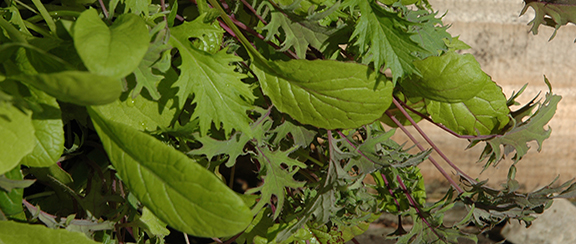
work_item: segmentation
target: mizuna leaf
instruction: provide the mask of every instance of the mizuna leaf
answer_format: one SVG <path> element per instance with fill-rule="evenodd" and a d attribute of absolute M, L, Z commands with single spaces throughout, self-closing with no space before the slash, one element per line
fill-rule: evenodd
<path fill-rule="evenodd" d="M 18 165 L 23 157 L 32 152 L 35 146 L 35 129 L 32 123 L 31 117 L 31 113 L 25 113 L 10 104 L 2 103 L 0 106 L 0 147 L 2 150 L 0 153 L 0 175 L 5 173 L 11 170 Z"/>
<path fill-rule="evenodd" d="M 106 151 L 119 176 L 143 205 L 152 211 L 159 219 L 178 230 L 195 236 L 206 237 L 214 237 L 231 236 L 245 229 L 252 220 L 252 214 L 242 199 L 213 174 L 183 154 L 148 135 L 125 125 L 105 119 L 100 113 L 97 107 L 87 109 Z"/>
<path fill-rule="evenodd" d="M 16 167 L 2 176 L 0 176 L 0 214 L 2 213 L 8 217 L 12 217 L 12 215 L 23 215 L 23 221 L 27 220 L 23 211 L 22 203 L 24 188 L 29 186 L 35 181 L 27 180 L 23 180 L 23 176 L 20 170 L 20 167 Z"/>
<path fill-rule="evenodd" d="M 119 79 L 80 71 L 65 71 L 55 73 L 31 75 L 27 75 L 23 74 L 11 77 L 12 78 L 33 86 L 38 89 L 43 91 L 59 100 L 72 103 L 83 106 L 96 105 L 102 105 L 110 103 L 118 99 L 122 91 L 121 83 Z"/>
<path fill-rule="evenodd" d="M 285 188 L 296 188 L 304 186 L 305 182 L 296 181 L 293 177 L 300 168 L 306 168 L 306 164 L 305 164 L 287 156 L 297 148 L 293 148 L 286 151 L 271 151 L 266 147 L 258 147 L 258 153 L 257 157 L 261 167 L 260 172 L 264 182 L 260 187 L 249 189 L 246 193 L 248 194 L 257 192 L 261 192 L 261 197 L 257 204 L 253 207 L 252 212 L 257 213 L 267 204 L 271 203 L 272 196 L 276 196 L 277 202 L 276 207 L 277 207 L 273 218 L 276 219 L 280 214 L 284 205 L 285 195 Z"/>
<path fill-rule="evenodd" d="M 294 46 L 296 53 L 299 58 L 306 58 L 306 52 L 309 45 L 319 50 L 320 50 L 324 42 L 328 39 L 328 35 L 322 32 L 322 27 L 312 22 L 308 23 L 304 21 L 302 22 L 294 22 L 282 13 L 278 12 L 272 12 L 270 23 L 262 29 L 268 31 L 265 40 L 267 41 L 271 39 L 279 33 L 278 28 L 281 26 L 286 38 L 282 44 L 283 47 L 278 51 L 284 52 Z M 307 26 L 309 25 L 316 29 L 315 31 Z"/>
<path fill-rule="evenodd" d="M 411 52 L 421 52 L 426 51 L 410 39 L 410 35 L 405 30 L 411 25 L 417 24 L 406 21 L 401 18 L 395 13 L 389 12 L 377 4 L 372 1 L 358 0 L 351 0 L 343 3 L 344 6 L 357 5 L 360 7 L 361 16 L 350 39 L 356 39 L 354 45 L 359 47 L 363 58 L 362 62 L 367 64 L 374 61 L 375 70 L 386 69 L 390 67 L 394 81 L 405 74 L 418 74 L 418 70 L 413 66 L 413 62 L 416 58 Z"/>
<path fill-rule="evenodd" d="M 246 115 L 246 111 L 252 108 L 252 103 L 255 98 L 249 86 L 240 80 L 246 76 L 234 71 L 234 67 L 229 63 L 241 61 L 239 57 L 227 53 L 223 50 L 215 54 L 210 54 L 199 50 L 191 46 L 189 38 L 199 36 L 206 32 L 222 31 L 212 25 L 203 23 L 203 16 L 199 16 L 196 20 L 171 28 L 170 44 L 178 49 L 183 62 L 179 67 L 181 72 L 179 78 L 174 85 L 179 88 L 177 95 L 179 101 L 178 106 L 182 107 L 189 96 L 194 95 L 193 103 L 197 104 L 191 119 L 199 118 L 200 130 L 202 135 L 206 135 L 213 121 L 216 128 L 223 128 L 227 134 L 233 129 L 247 133 L 251 132 L 249 125 L 252 120 Z"/>
<path fill-rule="evenodd" d="M 479 64 L 471 54 L 458 54 L 454 51 L 450 51 L 441 56 L 432 56 L 423 60 L 415 61 L 414 64 L 420 71 L 421 77 L 414 77 L 402 80 L 401 84 L 408 94 L 414 94 L 417 96 L 442 102 L 452 103 L 465 101 L 474 97 L 489 83 L 493 83 L 491 79 L 487 74 L 483 72 Z"/>
<path fill-rule="evenodd" d="M 326 129 L 344 129 L 355 128 L 372 122 L 381 117 L 384 112 L 391 104 L 393 84 L 375 73 L 371 73 L 367 66 L 359 64 L 325 60 L 291 60 L 286 62 L 282 61 L 268 62 L 266 67 L 258 67 L 261 65 L 255 65 L 254 71 L 260 82 L 263 92 L 270 98 L 277 109 L 289 115 L 300 123 L 307 124 Z"/>
<path fill-rule="evenodd" d="M 42 111 L 37 111 L 32 114 L 32 123 L 35 129 L 35 137 L 36 143 L 33 151 L 22 159 L 21 163 L 31 167 L 47 167 L 57 162 L 64 150 L 64 138 L 63 123 L 61 117 L 61 111 L 56 99 L 41 91 L 31 88 L 30 89 L 35 101 L 39 103 L 42 108 Z"/>
<path fill-rule="evenodd" d="M 546 99 L 540 106 L 526 121 L 522 122 L 522 118 L 515 118 L 516 122 L 513 128 L 501 136 L 495 137 L 486 141 L 487 144 L 479 160 L 487 159 L 486 167 L 493 163 L 497 163 L 502 160 L 505 156 L 514 151 L 516 152 L 512 158 L 513 162 L 518 162 L 527 152 L 529 149 L 528 142 L 535 141 L 538 143 L 538 152 L 542 149 L 542 142 L 549 137 L 551 133 L 550 126 L 547 131 L 543 128 L 550 120 L 556 112 L 557 105 L 562 98 L 561 96 L 555 95 L 550 92 L 546 95 Z M 472 142 L 473 144 L 478 142 Z"/>
<path fill-rule="evenodd" d="M 96 244 L 99 243 L 89 239 L 83 234 L 76 232 L 71 232 L 64 229 L 52 229 L 42 225 L 20 223 L 12 221 L 0 221 L 0 243 L 34 243 L 57 244 Z"/>
<path fill-rule="evenodd" d="M 157 89 L 158 84 L 164 77 L 163 75 L 155 74 L 153 72 L 153 67 L 165 73 L 168 69 L 163 69 L 158 64 L 166 60 L 161 60 L 163 53 L 171 49 L 167 43 L 166 37 L 168 30 L 165 28 L 166 22 L 161 22 L 149 33 L 150 39 L 155 36 L 154 41 L 150 44 L 146 53 L 134 73 L 137 83 L 131 94 L 134 99 L 141 92 L 142 88 L 146 88 L 149 94 L 154 100 L 158 100 L 161 96 Z M 167 60 L 169 64 L 171 60 Z"/>
<path fill-rule="evenodd" d="M 500 87 L 495 83 L 485 83 L 485 85 L 476 96 L 468 100 L 461 102 L 452 103 L 435 101 L 436 100 L 426 99 L 426 109 L 434 122 L 440 123 L 459 134 L 466 135 L 483 135 L 496 134 L 501 129 L 508 124 L 509 120 L 508 116 L 510 112 L 506 102 L 507 101 Z"/>
<path fill-rule="evenodd" d="M 87 69 L 93 73 L 117 78 L 123 78 L 132 72 L 137 68 L 148 49 L 150 39 L 147 27 L 143 19 L 132 13 L 120 15 L 114 22 L 112 26 L 108 27 L 100 18 L 95 9 L 88 9 L 79 16 L 73 27 L 73 34 L 74 44 L 78 53 L 85 65 Z"/>
<path fill-rule="evenodd" d="M 523 15 L 530 6 L 535 10 L 535 18 L 529 22 L 528 25 L 532 24 L 531 30 L 533 34 L 538 34 L 538 29 L 541 24 L 547 25 L 556 29 L 550 38 L 550 40 L 554 38 L 559 28 L 570 23 L 576 24 L 576 2 L 569 0 L 525 0 L 525 5 L 520 15 Z"/>

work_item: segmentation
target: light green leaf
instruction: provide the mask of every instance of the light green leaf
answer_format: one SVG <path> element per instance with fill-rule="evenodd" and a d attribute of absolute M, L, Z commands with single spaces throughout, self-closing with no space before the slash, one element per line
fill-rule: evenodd
<path fill-rule="evenodd" d="M 41 225 L 36 225 L 13 222 L 14 221 L 0 221 L 0 243 L 4 243 L 8 244 L 13 243 L 48 243 L 71 244 L 97 244 L 97 242 L 89 239 L 82 233 L 72 232 L 62 229 L 51 229 Z"/>
<path fill-rule="evenodd" d="M 278 51 L 284 52 L 292 47 L 295 49 L 296 53 L 299 58 L 306 58 L 306 52 L 309 45 L 319 50 L 320 50 L 324 42 L 328 39 L 328 35 L 323 33 L 324 29 L 316 23 L 303 21 L 299 22 L 294 22 L 281 12 L 272 12 L 270 23 L 263 28 L 263 29 L 268 31 L 265 40 L 268 41 L 270 40 L 279 33 L 278 28 L 282 27 L 286 38 L 282 44 L 282 48 Z M 311 28 L 316 28 L 316 30 L 312 30 Z M 311 26 L 310 29 L 307 25 Z"/>
<path fill-rule="evenodd" d="M 170 231 L 166 228 L 166 224 L 164 223 L 155 216 L 154 215 L 148 208 L 144 207 L 142 211 L 142 215 L 138 220 L 142 222 L 145 226 L 145 230 L 150 234 L 152 234 L 149 236 L 158 236 L 162 237 L 166 236 L 170 234 Z"/>
<path fill-rule="evenodd" d="M 170 94 L 170 86 L 162 84 L 159 88 L 160 92 L 164 95 L 159 101 L 153 101 L 149 97 L 140 95 L 135 98 L 129 97 L 117 100 L 112 103 L 102 106 L 98 106 L 99 113 L 106 119 L 124 124 L 136 129 L 144 131 L 153 131 L 159 128 L 166 128 L 170 126 L 175 119 L 177 111 L 174 105 L 174 101 L 168 99 L 175 94 L 174 93 Z M 172 68 L 166 74 L 166 80 L 177 80 L 177 74 Z"/>
<path fill-rule="evenodd" d="M 292 60 L 286 62 L 282 61 L 268 62 L 268 67 L 261 67 L 255 66 L 254 71 L 258 78 L 265 95 L 269 96 L 276 108 L 282 112 L 286 113 L 299 122 L 326 129 L 342 129 L 355 128 L 372 122 L 381 117 L 385 110 L 391 105 L 393 84 L 381 76 L 370 72 L 367 66 L 359 64 L 325 60 Z"/>
<path fill-rule="evenodd" d="M 486 83 L 473 98 L 462 102 L 452 103 L 442 102 L 426 99 L 426 108 L 434 122 L 440 123 L 459 134 L 466 135 L 483 135 L 496 134 L 501 129 L 508 124 L 509 120 L 508 116 L 510 112 L 506 104 L 506 99 L 500 87 L 493 82 Z"/>
<path fill-rule="evenodd" d="M 373 62 L 377 70 L 390 68 L 394 81 L 405 74 L 418 74 L 418 70 L 414 68 L 413 61 L 417 58 L 411 53 L 416 52 L 422 52 L 426 51 L 410 39 L 410 35 L 405 31 L 409 26 L 416 24 L 407 21 L 401 18 L 395 13 L 389 12 L 377 4 L 372 1 L 358 0 L 344 2 L 343 5 L 358 5 L 360 8 L 361 16 L 350 39 L 356 39 L 354 45 L 359 47 L 363 58 L 362 62 L 367 64 Z"/>
<path fill-rule="evenodd" d="M 198 149 L 192 151 L 187 154 L 200 155 L 205 155 L 210 161 L 215 155 L 227 154 L 229 159 L 226 159 L 225 164 L 228 167 L 232 167 L 236 163 L 236 159 L 241 155 L 245 155 L 244 148 L 246 144 L 251 138 L 242 133 L 232 135 L 230 139 L 225 141 L 216 140 L 208 136 L 205 136 L 197 138 L 198 142 L 202 143 L 202 147 Z"/>
<path fill-rule="evenodd" d="M 257 192 L 261 192 L 261 197 L 257 204 L 253 207 L 252 212 L 257 213 L 267 204 L 271 203 L 271 199 L 273 195 L 277 198 L 276 210 L 273 218 L 276 219 L 280 214 L 284 204 L 286 187 L 293 188 L 303 187 L 306 182 L 295 181 L 293 177 L 300 168 L 306 168 L 306 164 L 305 164 L 287 156 L 297 148 L 293 148 L 286 151 L 271 151 L 266 147 L 258 147 L 258 153 L 257 157 L 260 164 L 260 175 L 266 175 L 262 177 L 264 182 L 262 185 L 256 188 L 249 189 L 246 193 L 248 194 Z"/>
<path fill-rule="evenodd" d="M 402 80 L 401 84 L 408 94 L 415 94 L 415 96 L 436 100 L 436 101 L 453 103 L 466 101 L 474 97 L 489 83 L 493 83 L 488 75 L 483 72 L 479 64 L 471 54 L 458 54 L 454 51 L 450 51 L 441 56 L 432 56 L 423 60 L 415 61 L 414 64 L 419 70 L 422 76 Z"/>
<path fill-rule="evenodd" d="M 199 50 L 191 46 L 189 38 L 199 36 L 206 32 L 214 32 L 214 26 L 202 22 L 203 16 L 199 16 L 196 20 L 171 28 L 170 44 L 178 49 L 183 62 L 179 67 L 181 73 L 179 78 L 174 85 L 179 88 L 177 95 L 179 101 L 178 106 L 182 107 L 189 96 L 193 94 L 196 107 L 191 119 L 199 118 L 200 130 L 201 134 L 205 136 L 213 121 L 216 128 L 223 128 L 227 134 L 233 129 L 246 133 L 250 133 L 249 123 L 253 121 L 246 115 L 246 111 L 252 109 L 252 103 L 255 98 L 249 86 L 240 80 L 246 76 L 234 71 L 234 67 L 229 63 L 241 61 L 239 57 L 227 53 L 223 50 L 215 54 L 210 54 Z"/>
<path fill-rule="evenodd" d="M 167 69 L 161 69 L 157 67 L 160 62 L 163 53 L 171 49 L 167 43 L 167 33 L 168 31 L 165 27 L 167 23 L 163 21 L 156 25 L 149 34 L 151 38 L 155 36 L 154 41 L 150 44 L 146 53 L 134 73 L 137 82 L 136 86 L 133 90 L 131 95 L 134 99 L 141 92 L 142 88 L 146 88 L 149 94 L 154 100 L 158 100 L 160 98 L 160 94 L 157 89 L 157 84 L 165 77 L 162 75 L 154 74 L 152 68 L 154 67 L 165 73 Z M 171 63 L 169 59 L 167 63 Z"/>
<path fill-rule="evenodd" d="M 529 150 L 528 142 L 533 141 L 537 141 L 539 152 L 542 148 L 543 141 L 549 137 L 551 133 L 551 129 L 549 126 L 547 131 L 543 128 L 551 119 L 555 113 L 559 102 L 562 98 L 561 96 L 555 95 L 551 92 L 546 95 L 546 99 L 530 117 L 523 122 L 524 113 L 521 117 L 515 118 L 516 123 L 512 129 L 501 136 L 492 138 L 486 141 L 487 144 L 479 160 L 487 159 L 486 167 L 493 163 L 497 163 L 510 153 L 516 151 L 512 159 L 514 162 L 518 162 Z M 473 141 L 471 145 L 477 143 Z"/>
<path fill-rule="evenodd" d="M 31 113 L 26 114 L 15 107 L 5 103 L 0 103 L 0 138 L 2 138 L 0 141 L 0 174 L 3 174 L 11 170 L 18 165 L 22 158 L 33 151 L 35 144 L 35 130 L 31 118 Z"/>
<path fill-rule="evenodd" d="M 22 159 L 21 163 L 31 167 L 47 167 L 57 162 L 64 150 L 64 138 L 63 123 L 61 117 L 61 111 L 56 99 L 41 91 L 31 88 L 29 89 L 35 99 L 42 108 L 42 111 L 37 111 L 32 114 L 32 123 L 35 129 L 35 135 L 36 143 L 33 151 Z"/>
<path fill-rule="evenodd" d="M 17 167 L 8 172 L 4 175 L 0 177 L 0 214 L 2 213 L 10 217 L 22 216 L 24 221 L 26 220 L 22 205 L 23 194 L 24 188 L 29 186 L 35 181 L 27 180 L 23 180 L 23 176 L 21 172 L 19 167 Z"/>
<path fill-rule="evenodd" d="M 73 34 L 74 44 L 78 53 L 88 70 L 96 74 L 108 76 L 116 78 L 123 78 L 135 70 L 138 66 L 148 49 L 150 39 L 146 25 L 143 19 L 134 14 L 124 14 L 119 16 L 114 22 L 112 26 L 108 27 L 100 18 L 95 9 L 90 9 L 85 11 L 80 15 L 73 28 Z"/>
<path fill-rule="evenodd" d="M 106 151 L 119 176 L 141 203 L 152 211 L 159 219 L 178 230 L 195 236 L 206 237 L 213 237 L 230 236 L 238 233 L 247 227 L 252 219 L 252 214 L 241 198 L 237 195 L 213 174 L 183 154 L 148 135 L 125 125 L 105 119 L 99 112 L 98 107 L 88 109 L 90 115 Z"/>
<path fill-rule="evenodd" d="M 49 94 L 62 101 L 84 106 L 93 105 L 102 105 L 110 103 L 118 99 L 122 91 L 121 83 L 119 79 L 109 77 L 80 71 L 64 71 L 60 72 L 47 74 L 27 75 L 23 74 L 11 77 L 12 78 L 28 84 Z"/>

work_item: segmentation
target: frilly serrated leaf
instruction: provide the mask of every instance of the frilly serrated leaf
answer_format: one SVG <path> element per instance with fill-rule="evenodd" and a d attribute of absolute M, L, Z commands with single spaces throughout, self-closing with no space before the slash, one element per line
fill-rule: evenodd
<path fill-rule="evenodd" d="M 269 40 L 279 33 L 279 28 L 281 27 L 286 37 L 282 45 L 283 46 L 279 51 L 283 52 L 293 47 L 295 48 L 296 53 L 299 58 L 306 58 L 306 51 L 309 45 L 317 49 L 321 49 L 322 45 L 328 38 L 328 33 L 324 33 L 322 27 L 312 22 L 305 20 L 298 22 L 293 21 L 283 14 L 279 12 L 273 12 L 271 15 L 271 21 L 262 29 L 268 31 L 265 40 Z"/>
<path fill-rule="evenodd" d="M 532 24 L 531 30 L 533 34 L 538 34 L 538 29 L 541 24 L 547 25 L 556 29 L 550 38 L 551 41 L 555 36 L 560 27 L 569 23 L 576 24 L 576 2 L 569 0 L 546 0 L 542 1 L 536 0 L 525 0 L 525 5 L 520 14 L 523 15 L 530 6 L 535 10 L 535 17 L 528 24 Z"/>
<path fill-rule="evenodd" d="M 183 62 L 179 67 L 181 74 L 175 84 L 179 89 L 177 94 L 179 107 L 182 107 L 189 96 L 194 95 L 193 103 L 197 105 L 191 119 L 199 118 L 200 131 L 203 136 L 208 132 L 213 121 L 216 128 L 223 128 L 226 134 L 235 129 L 250 134 L 250 118 L 246 115 L 246 111 L 252 108 L 252 103 L 255 98 L 250 87 L 240 80 L 246 76 L 234 71 L 234 67 L 228 63 L 241 61 L 240 58 L 223 50 L 215 54 L 210 54 L 192 47 L 189 38 L 201 36 L 206 33 L 217 32 L 223 32 L 214 25 L 203 23 L 203 15 L 193 21 L 171 28 L 170 44 L 178 49 Z"/>
<path fill-rule="evenodd" d="M 364 57 L 362 61 L 364 63 L 374 62 L 374 66 L 376 70 L 391 68 L 392 76 L 394 81 L 405 74 L 420 74 L 412 63 L 417 58 L 411 53 L 416 52 L 426 52 L 418 44 L 411 40 L 410 35 L 405 30 L 411 25 L 417 25 L 401 18 L 395 13 L 389 12 L 375 3 L 369 3 L 372 1 L 358 0 L 351 0 L 343 3 L 343 7 L 356 5 L 360 6 L 361 16 L 350 39 L 356 39 L 354 45 L 361 48 L 361 53 Z"/>
<path fill-rule="evenodd" d="M 485 168 L 492 164 L 496 165 L 510 153 L 516 151 L 512 159 L 514 162 L 518 162 L 529 150 L 528 142 L 535 141 L 538 143 L 538 152 L 542 149 L 542 142 L 549 137 L 551 133 L 550 126 L 547 131 L 543 128 L 550 120 L 556 112 L 557 104 L 563 97 L 553 94 L 550 88 L 550 92 L 546 94 L 546 99 L 530 117 L 523 122 L 524 112 L 518 117 L 514 118 L 515 122 L 514 127 L 503 135 L 486 140 L 486 146 L 480 158 L 480 162 L 488 157 Z M 471 142 L 471 145 L 477 143 L 477 140 Z"/>
<path fill-rule="evenodd" d="M 273 195 L 277 198 L 276 210 L 273 218 L 276 219 L 281 212 L 284 204 L 285 196 L 285 188 L 296 188 L 304 186 L 305 182 L 296 181 L 293 177 L 300 168 L 306 168 L 306 164 L 303 163 L 289 157 L 288 155 L 294 151 L 297 147 L 284 151 L 271 151 L 266 147 L 258 147 L 258 153 L 257 158 L 260 164 L 260 174 L 263 179 L 263 184 L 256 188 L 249 189 L 246 193 L 250 193 L 261 192 L 261 197 L 258 203 L 253 207 L 252 212 L 255 213 L 259 212 L 265 205 L 271 203 L 271 199 Z"/>

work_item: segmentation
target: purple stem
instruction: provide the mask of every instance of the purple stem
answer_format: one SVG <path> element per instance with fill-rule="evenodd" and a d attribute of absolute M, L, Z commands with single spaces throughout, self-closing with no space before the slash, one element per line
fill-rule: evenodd
<path fill-rule="evenodd" d="M 389 111 L 386 111 L 386 113 L 391 119 L 409 138 L 421 151 L 425 151 L 425 149 L 412 135 Z M 439 171 L 450 183 L 459 193 L 465 192 L 463 190 L 450 176 L 436 161 L 433 157 L 429 156 L 431 157 L 428 158 L 432 163 Z M 412 121 L 411 117 L 407 116 L 408 119 Z"/>
<path fill-rule="evenodd" d="M 98 0 L 99 3 L 102 9 L 102 11 L 105 17 L 108 18 L 109 16 L 109 14 L 102 0 Z"/>
<path fill-rule="evenodd" d="M 470 182 L 473 183 L 477 183 L 477 181 L 473 178 L 469 176 L 460 169 L 454 164 L 448 158 L 435 144 L 422 130 L 406 111 L 398 102 L 395 98 L 393 98 L 393 102 L 406 118 L 411 122 L 414 127 L 438 154 L 455 170 L 464 178 Z M 389 116 L 391 115 L 388 111 L 387 114 Z M 450 177 L 447 178 L 450 179 Z M 421 147 L 420 145 L 419 148 Z"/>
<path fill-rule="evenodd" d="M 364 154 L 362 151 L 358 150 L 356 146 L 340 131 L 338 131 L 338 134 L 347 141 L 347 143 L 351 145 L 354 149 L 356 151 L 363 157 L 370 161 L 371 162 L 376 165 L 378 165 L 378 164 L 366 156 Z M 386 187 L 393 198 L 396 205 L 397 205 L 398 209 L 400 209 L 400 205 L 395 196 L 391 188 L 387 179 L 384 174 L 381 174 Z"/>
<path fill-rule="evenodd" d="M 423 215 L 416 202 L 411 195 L 400 176 L 398 175 L 397 174 L 397 179 L 399 184 L 406 196 L 408 200 L 417 213 L 425 224 L 430 228 L 433 233 L 441 239 L 443 238 L 436 232 L 435 227 L 432 226 L 426 219 L 424 215 Z"/>

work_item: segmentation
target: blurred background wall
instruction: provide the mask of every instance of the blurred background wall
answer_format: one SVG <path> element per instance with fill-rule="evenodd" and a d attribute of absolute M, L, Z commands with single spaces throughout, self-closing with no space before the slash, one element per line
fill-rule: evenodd
<path fill-rule="evenodd" d="M 522 0 L 429 0 L 432 6 L 441 15 L 445 13 L 444 23 L 452 25 L 448 31 L 470 45 L 472 49 L 467 51 L 475 56 L 485 72 L 502 87 L 507 97 L 527 83 L 528 87 L 518 101 L 525 103 L 529 101 L 540 92 L 542 98 L 548 90 L 543 78 L 544 74 L 551 81 L 554 93 L 563 96 L 555 116 L 549 124 L 552 129 L 552 136 L 544 142 L 542 151 L 538 154 L 536 141 L 530 144 L 531 150 L 517 165 L 518 172 L 516 178 L 521 184 L 524 190 L 533 190 L 551 182 L 558 175 L 560 183 L 576 177 L 576 43 L 576 25 L 562 26 L 553 40 L 548 41 L 554 30 L 550 27 L 540 26 L 538 35 L 533 35 L 527 23 L 534 17 L 534 11 L 530 8 L 523 17 L 518 17 L 524 5 Z M 451 160 L 471 176 L 482 180 L 490 178 L 489 185 L 498 186 L 505 182 L 511 160 L 502 161 L 497 168 L 492 167 L 481 173 L 484 163 L 476 163 L 485 144 L 480 144 L 470 150 L 464 151 L 468 144 L 466 140 L 455 138 L 427 122 L 418 123 Z M 446 182 L 431 163 L 427 161 L 420 166 L 428 185 L 446 185 Z M 399 142 L 408 141 L 407 146 L 412 144 L 399 129 L 395 136 Z M 454 171 L 446 164 L 441 164 L 454 176 Z M 414 129 L 410 128 L 411 133 L 418 134 Z M 438 161 L 442 161 L 440 157 L 433 155 Z M 426 143 L 422 138 L 418 137 L 420 142 Z"/>

